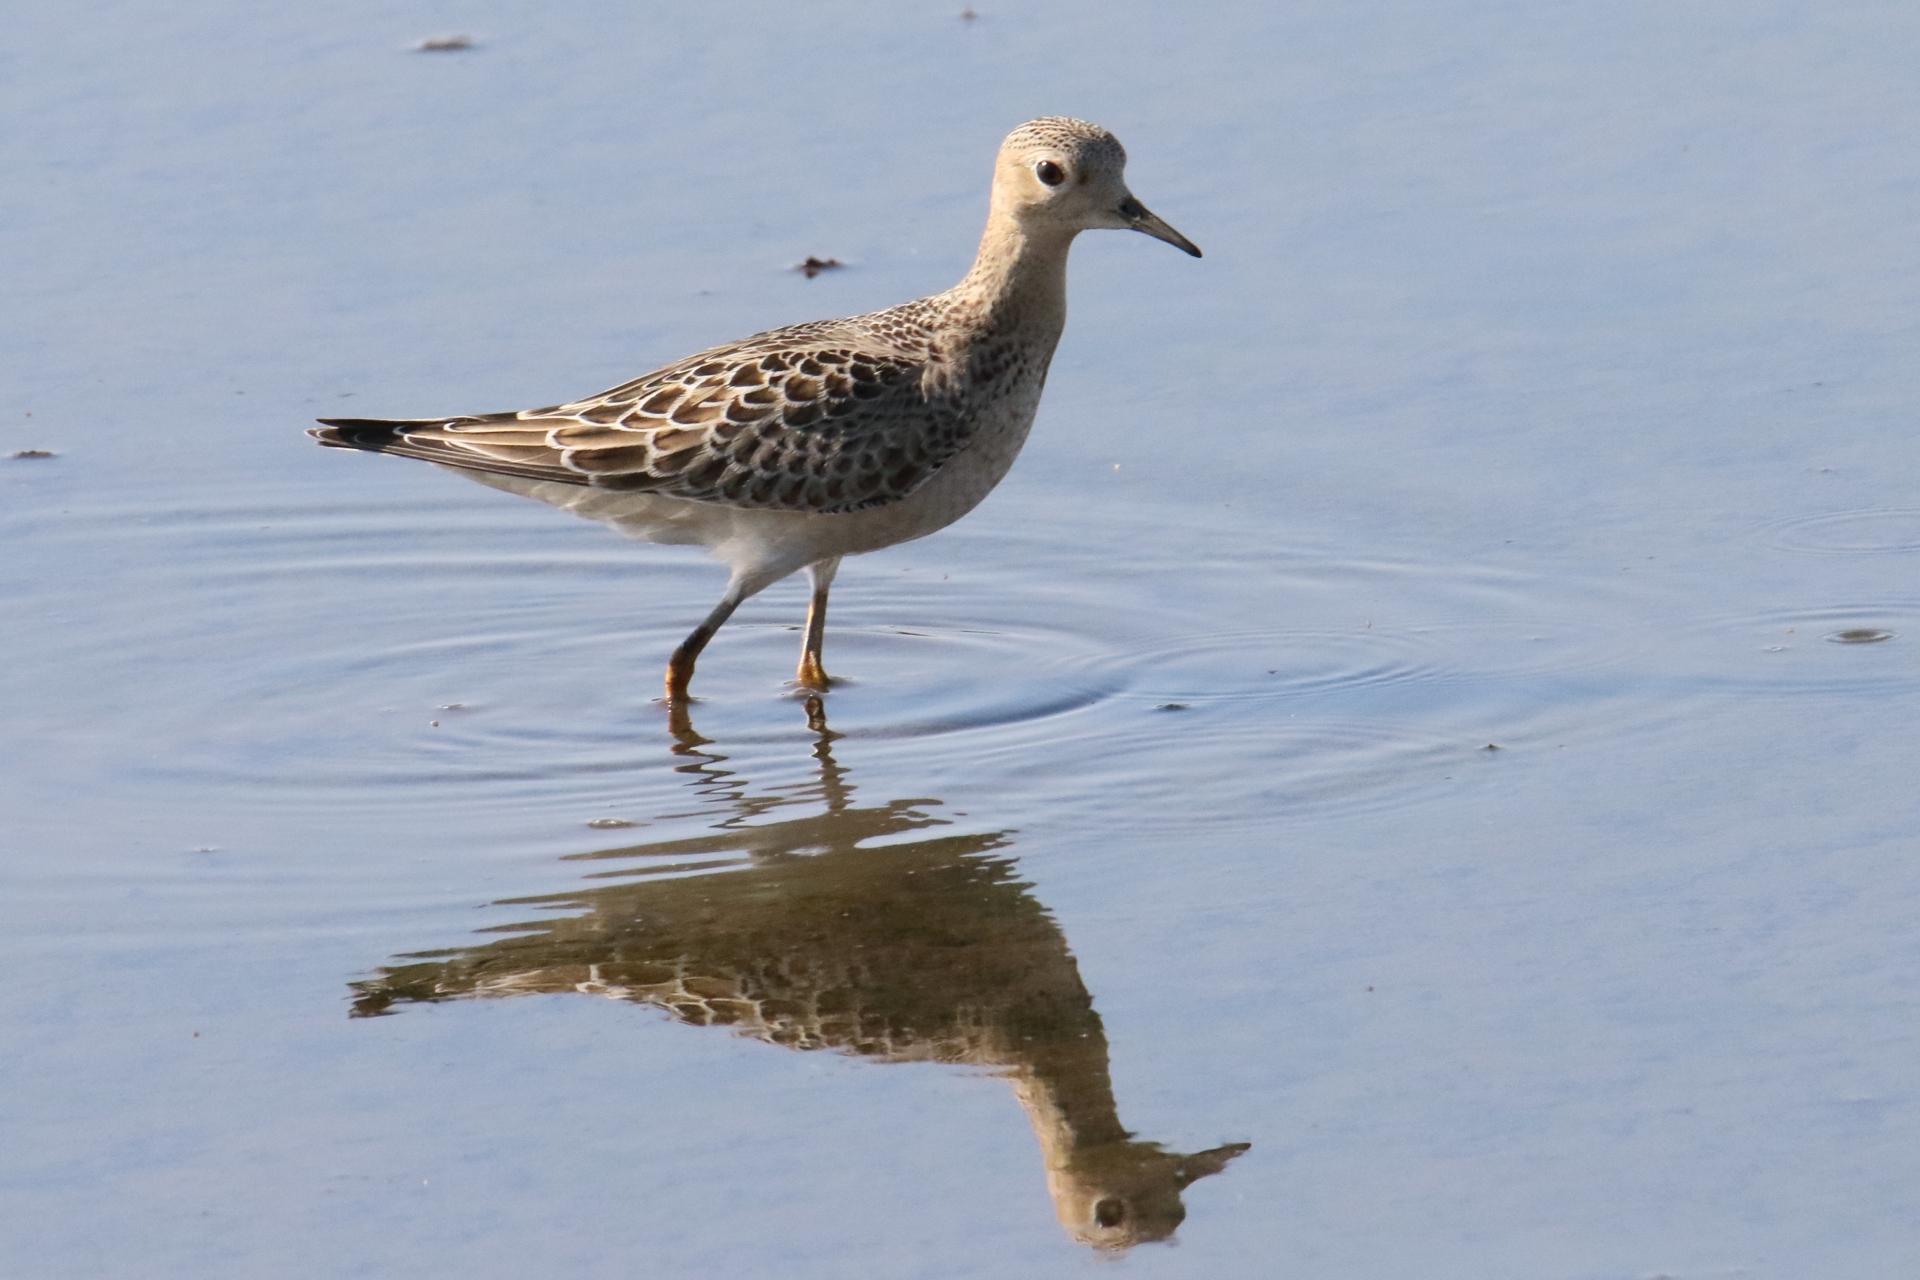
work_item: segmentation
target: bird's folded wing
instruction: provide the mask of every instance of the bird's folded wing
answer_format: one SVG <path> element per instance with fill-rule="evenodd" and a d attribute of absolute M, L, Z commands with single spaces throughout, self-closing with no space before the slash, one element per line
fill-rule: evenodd
<path fill-rule="evenodd" d="M 968 443 L 968 416 L 957 400 L 927 394 L 921 361 L 822 344 L 803 349 L 769 347 L 749 342 L 703 354 L 585 401 L 518 413 L 419 421 L 332 419 L 315 435 L 325 444 L 403 454 L 461 468 L 624 491 L 649 492 L 746 508 L 841 513 L 892 503 L 912 492 Z"/>

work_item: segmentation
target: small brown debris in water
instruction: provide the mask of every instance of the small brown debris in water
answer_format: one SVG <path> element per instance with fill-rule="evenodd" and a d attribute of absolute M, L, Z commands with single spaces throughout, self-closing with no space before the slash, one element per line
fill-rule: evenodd
<path fill-rule="evenodd" d="M 421 41 L 415 47 L 416 51 L 427 52 L 444 52 L 469 50 L 473 48 L 473 39 L 465 34 L 429 38 Z"/>
<path fill-rule="evenodd" d="M 830 258 L 822 259 L 811 255 L 795 267 L 809 279 L 814 278 L 824 271 L 842 268 L 845 264 L 836 259 Z"/>
<path fill-rule="evenodd" d="M 642 824 L 625 819 L 608 817 L 592 820 L 586 824 L 590 829 L 615 829 L 632 828 Z"/>
<path fill-rule="evenodd" d="M 1155 709 L 1161 711 L 1177 711 L 1189 709 L 1191 704 L 1175 702 L 1167 702 L 1169 703 L 1158 704 Z"/>
<path fill-rule="evenodd" d="M 52 458 L 56 456 L 54 452 L 42 449 L 27 449 L 14 452 L 11 457 L 15 459 L 41 459 Z"/>
<path fill-rule="evenodd" d="M 1501 748 L 1496 744 L 1492 743 L 1488 743 L 1481 749 L 1485 751 L 1494 752 L 1501 750 Z"/>
<path fill-rule="evenodd" d="M 971 22 L 976 20 L 979 16 L 977 12 L 971 8 L 967 8 L 962 10 L 959 16 L 962 21 Z"/>
<path fill-rule="evenodd" d="M 1866 644 L 1882 642 L 1894 638 L 1896 634 L 1891 631 L 1867 628 L 1842 630 L 1824 637 L 1830 642 L 1842 644 Z"/>

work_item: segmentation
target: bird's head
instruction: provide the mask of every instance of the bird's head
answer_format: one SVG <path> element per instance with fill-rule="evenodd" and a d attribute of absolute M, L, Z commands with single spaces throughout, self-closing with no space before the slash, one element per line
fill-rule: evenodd
<path fill-rule="evenodd" d="M 1025 123 L 1008 136 L 1000 149 L 994 184 L 994 206 L 1028 228 L 1064 231 L 1069 236 L 1086 229 L 1123 229 L 1141 231 L 1199 258 L 1202 251 L 1134 198 L 1124 180 L 1126 153 L 1114 134 L 1094 124 L 1065 117 L 1045 117 Z"/>

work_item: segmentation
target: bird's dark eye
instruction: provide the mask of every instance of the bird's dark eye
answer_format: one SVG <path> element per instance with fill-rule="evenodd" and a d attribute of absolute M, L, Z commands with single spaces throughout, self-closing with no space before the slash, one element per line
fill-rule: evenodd
<path fill-rule="evenodd" d="M 1035 166 L 1036 176 L 1046 185 L 1051 187 L 1060 185 L 1065 179 L 1065 173 L 1058 164 L 1050 160 L 1043 160 Z"/>

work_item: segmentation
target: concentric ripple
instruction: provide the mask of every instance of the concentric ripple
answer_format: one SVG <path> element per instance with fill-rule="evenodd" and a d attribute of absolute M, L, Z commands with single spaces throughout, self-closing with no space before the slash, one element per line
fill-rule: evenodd
<path fill-rule="evenodd" d="M 1476 766 L 1474 752 L 1534 711 L 1619 685 L 1613 674 L 1648 649 L 1606 586 L 1471 565 L 1290 557 L 1265 570 L 1180 584 L 1174 568 L 1072 575 L 1002 539 L 951 580 L 898 555 L 856 562 L 837 582 L 826 653 L 828 669 L 847 678 L 824 698 L 824 722 L 839 739 L 901 741 L 926 768 L 970 774 L 988 756 L 1021 762 L 1065 793 L 1142 799 L 1145 824 L 1178 823 L 1193 776 L 1229 779 L 1247 813 L 1304 815 L 1407 803 Z M 171 546 L 168 574 L 138 584 L 152 598 L 192 601 L 191 612 L 144 606 L 97 619 L 78 644 L 103 669 L 137 651 L 171 682 L 169 699 L 128 709 L 121 738 L 133 776 L 219 795 L 251 811 L 437 811 L 448 805 L 495 814 L 604 813 L 606 798 L 678 767 L 658 689 L 664 659 L 720 593 L 724 573 L 685 549 L 637 545 L 535 508 L 486 497 L 431 507 L 301 504 L 110 513 L 70 531 L 75 560 L 110 559 L 126 522 Z M 807 601 L 798 579 L 752 599 L 717 637 L 701 661 L 692 726 L 727 747 L 760 744 L 804 761 L 823 722 L 791 680 Z M 1296 626 L 1260 624 L 1278 616 L 1312 619 Z"/>
<path fill-rule="evenodd" d="M 1624 665 L 1649 647 L 1644 634 L 1590 617 L 1550 619 L 1495 617 L 1454 617 L 1443 621 L 1361 627 L 1343 631 L 1307 629 L 1161 636 L 1131 647 L 1114 659 L 1124 669 L 1128 691 L 1157 701 L 1196 704 L 1219 699 L 1280 701 L 1339 699 L 1404 691 L 1426 697 L 1493 684 L 1549 685 Z"/>
<path fill-rule="evenodd" d="M 1920 551 L 1920 508 L 1886 508 L 1839 511 L 1793 518 L 1762 527 L 1762 538 L 1770 545 L 1785 550 L 1817 554 L 1850 555 L 1894 554 Z"/>
<path fill-rule="evenodd" d="M 1421 802 L 1463 782 L 1497 756 L 1485 751 L 1485 738 L 1441 720 L 1416 717 L 1385 719 L 1286 713 L 1270 703 L 1199 702 L 1173 714 L 1130 697 L 1055 723 L 1047 743 L 1022 746 L 1062 774 L 1058 804 L 1067 811 L 1083 804 L 1091 813 L 1108 810 L 1123 796 L 1130 828 L 1187 837 L 1216 825 L 1235 826 L 1256 815 L 1263 828 L 1291 827 L 1336 814 L 1377 813 Z"/>
<path fill-rule="evenodd" d="M 1682 625 L 1671 634 L 1675 675 L 1698 690 L 1722 690 L 1749 694 L 1796 695 L 1813 693 L 1890 694 L 1920 691 L 1920 654 L 1900 639 L 1920 626 L 1920 598 L 1815 608 L 1790 608 L 1714 615 Z"/>
<path fill-rule="evenodd" d="M 397 537 L 361 512 L 359 534 L 303 529 L 294 538 L 252 528 L 253 555 L 228 558 L 200 572 L 197 616 L 181 620 L 182 633 L 224 635 L 224 651 L 178 668 L 183 690 L 198 677 L 208 688 L 184 704 L 201 712 L 210 699 L 246 709 L 242 716 L 196 715 L 145 731 L 170 748 L 136 767 L 154 779 L 208 783 L 262 804 L 326 804 L 331 795 L 374 809 L 436 800 L 510 808 L 555 795 L 588 795 L 612 776 L 671 767 L 667 718 L 658 698 L 664 660 L 725 583 L 715 566 L 683 552 L 614 542 L 589 525 L 529 556 L 520 528 L 490 526 L 480 513 L 466 512 L 460 536 Z M 913 584 L 866 591 L 848 574 L 829 635 L 829 668 L 857 673 L 831 695 L 835 733 L 858 738 L 920 737 L 1030 723 L 1093 704 L 1122 688 L 1107 640 L 1031 619 L 1046 610 L 1014 590 L 981 610 Z M 694 722 L 735 742 L 810 742 L 817 736 L 790 679 L 807 605 L 798 579 L 749 602 L 702 657 Z M 102 651 L 129 648 L 130 636 L 94 635 Z"/>

